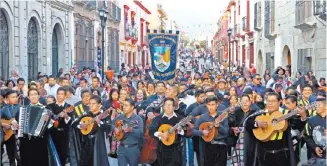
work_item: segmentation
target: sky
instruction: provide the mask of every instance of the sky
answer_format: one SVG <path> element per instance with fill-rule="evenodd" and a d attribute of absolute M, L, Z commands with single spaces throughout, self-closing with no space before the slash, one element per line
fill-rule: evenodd
<path fill-rule="evenodd" d="M 170 29 L 170 20 L 174 20 L 181 30 L 186 32 L 190 39 L 204 40 L 208 37 L 209 42 L 213 38 L 214 34 L 217 29 L 217 23 L 219 19 L 222 15 L 226 8 L 229 0 L 142 0 L 142 2 L 145 6 L 149 8 L 151 12 L 157 14 L 156 9 L 157 3 L 161 3 L 162 6 L 168 16 L 167 29 Z"/>

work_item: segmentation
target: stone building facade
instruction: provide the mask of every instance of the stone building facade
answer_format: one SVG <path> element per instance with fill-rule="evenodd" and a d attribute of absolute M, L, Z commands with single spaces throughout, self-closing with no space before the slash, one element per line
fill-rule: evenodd
<path fill-rule="evenodd" d="M 70 1 L 63 0 L 59 1 L 12 1 L 2 0 L 0 3 L 0 69 L 0 75 L 6 79 L 10 78 L 10 71 L 17 70 L 21 76 L 27 80 L 32 80 L 37 78 L 38 72 L 43 72 L 49 74 L 56 74 L 59 68 L 69 69 L 71 51 L 70 48 L 72 41 L 69 35 L 69 31 L 71 28 L 72 12 L 73 8 Z"/>
<path fill-rule="evenodd" d="M 254 7 L 254 27 L 256 31 L 255 34 L 255 63 L 258 70 L 262 75 L 265 69 L 273 70 L 278 66 L 282 66 L 291 65 L 292 69 L 291 75 L 292 73 L 293 78 L 298 70 L 305 74 L 308 71 L 313 71 L 317 78 L 324 77 L 326 76 L 326 62 L 327 58 L 326 53 L 326 11 L 326 5 L 323 7 L 323 1 L 310 1 L 299 0 L 295 1 L 256 1 Z"/>

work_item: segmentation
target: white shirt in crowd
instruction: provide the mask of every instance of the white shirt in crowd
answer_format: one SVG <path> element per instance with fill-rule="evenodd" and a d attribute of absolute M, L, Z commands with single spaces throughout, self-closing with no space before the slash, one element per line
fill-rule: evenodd
<path fill-rule="evenodd" d="M 57 84 L 55 84 L 55 85 L 51 87 L 51 86 L 48 85 L 50 84 L 45 84 L 45 87 L 44 87 L 47 92 L 47 95 L 51 95 L 55 97 L 56 97 L 56 95 L 57 91 L 60 86 Z"/>

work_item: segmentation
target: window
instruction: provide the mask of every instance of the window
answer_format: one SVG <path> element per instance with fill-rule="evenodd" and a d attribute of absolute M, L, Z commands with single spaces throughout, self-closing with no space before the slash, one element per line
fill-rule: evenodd
<path fill-rule="evenodd" d="M 7 20 L 3 11 L 2 12 L 0 8 L 0 42 L 1 40 L 0 47 L 0 76 L 4 78 L 5 80 L 9 79 L 9 37 L 8 32 L 9 34 Z"/>
<path fill-rule="evenodd" d="M 86 67 L 93 67 L 94 63 L 90 61 L 95 60 L 94 55 L 94 25 L 90 22 L 81 19 L 77 21 L 75 26 L 76 26 L 77 31 L 75 33 L 75 50 L 76 62 L 75 62 L 78 66 L 79 68 Z"/>
<path fill-rule="evenodd" d="M 255 2 L 254 13 L 254 27 L 257 29 L 261 27 L 261 3 L 260 1 L 256 3 Z"/>
<path fill-rule="evenodd" d="M 298 70 L 303 73 L 305 73 L 309 71 L 310 69 L 311 71 L 312 55 L 312 48 L 307 48 L 305 49 L 298 49 L 298 62 L 297 67 L 298 65 Z"/>
<path fill-rule="evenodd" d="M 295 21 L 296 25 L 302 24 L 310 20 L 308 20 L 312 15 L 312 1 L 301 1 L 297 0 L 296 5 L 296 10 L 295 15 L 296 19 Z"/>
<path fill-rule="evenodd" d="M 275 1 L 265 1 L 265 26 L 264 24 L 265 32 L 265 36 L 267 36 L 271 34 L 274 34 L 275 26 Z"/>
<path fill-rule="evenodd" d="M 246 31 L 247 29 L 247 17 L 246 16 L 242 18 L 242 27 L 243 31 Z"/>
<path fill-rule="evenodd" d="M 326 2 L 326 0 L 314 0 L 313 3 L 314 8 L 312 9 L 314 9 L 313 14 L 316 15 L 326 15 L 326 5 L 327 7 Z"/>
<path fill-rule="evenodd" d="M 270 53 L 266 53 L 266 68 L 269 69 L 270 72 L 272 73 L 274 70 L 274 52 L 268 52 Z"/>

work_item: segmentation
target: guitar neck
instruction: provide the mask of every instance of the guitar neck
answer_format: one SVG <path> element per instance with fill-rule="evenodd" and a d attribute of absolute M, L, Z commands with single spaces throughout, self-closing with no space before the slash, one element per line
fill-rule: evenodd
<path fill-rule="evenodd" d="M 167 132 L 171 133 L 175 131 L 176 131 L 177 128 L 183 126 L 187 124 L 185 123 L 188 123 L 191 119 L 192 116 L 186 116 L 188 117 L 184 118 L 178 123 Z"/>
<path fill-rule="evenodd" d="M 277 119 L 278 122 L 285 120 L 286 120 L 299 113 L 299 108 L 296 109 L 290 112 L 285 115 L 278 118 Z M 308 105 L 303 108 L 305 110 L 311 109 L 315 107 L 316 105 L 314 102 L 312 105 Z"/>
<path fill-rule="evenodd" d="M 228 116 L 228 112 L 226 111 L 224 112 L 215 119 L 215 121 L 218 121 L 220 123 L 225 120 Z"/>

